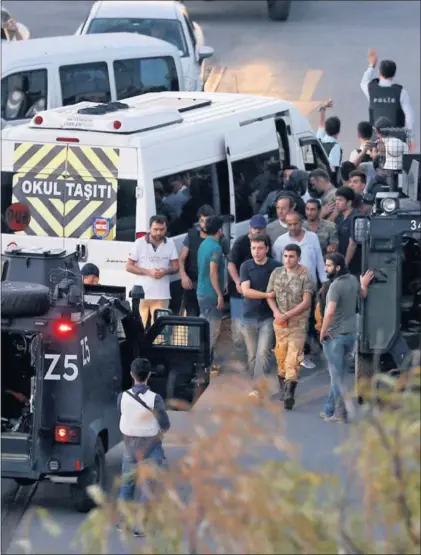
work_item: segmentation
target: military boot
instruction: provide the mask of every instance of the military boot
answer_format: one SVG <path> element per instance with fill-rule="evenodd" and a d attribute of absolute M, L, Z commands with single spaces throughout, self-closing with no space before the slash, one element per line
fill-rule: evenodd
<path fill-rule="evenodd" d="M 284 400 L 285 392 L 285 377 L 281 376 L 278 375 L 278 379 L 280 388 L 280 400 L 282 401 Z"/>
<path fill-rule="evenodd" d="M 284 408 L 288 410 L 292 409 L 295 403 L 295 391 L 297 386 L 297 382 L 293 381 L 286 382 L 284 401 Z"/>

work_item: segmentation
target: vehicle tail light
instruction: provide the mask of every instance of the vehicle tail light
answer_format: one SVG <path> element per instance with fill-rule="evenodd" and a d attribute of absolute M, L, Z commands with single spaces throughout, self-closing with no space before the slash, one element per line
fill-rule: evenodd
<path fill-rule="evenodd" d="M 34 119 L 34 123 L 37 125 L 41 125 L 43 123 L 43 119 L 42 116 L 36 116 Z"/>
<path fill-rule="evenodd" d="M 56 321 L 53 323 L 53 332 L 56 336 L 64 338 L 73 334 L 75 330 L 75 328 L 74 323 L 69 320 L 65 319 L 61 319 Z"/>
<path fill-rule="evenodd" d="M 136 239 L 142 238 L 146 236 L 147 233 L 145 232 L 136 232 Z"/>
<path fill-rule="evenodd" d="M 117 120 L 113 122 L 113 125 L 114 129 L 118 130 L 120 129 L 122 125 L 120 121 Z"/>
<path fill-rule="evenodd" d="M 55 430 L 55 443 L 80 444 L 80 428 L 75 426 L 61 425 L 56 425 Z"/>
<path fill-rule="evenodd" d="M 77 138 L 71 138 L 59 137 L 55 139 L 57 140 L 55 141 L 60 142 L 64 142 L 75 143 L 79 143 L 79 139 Z"/>

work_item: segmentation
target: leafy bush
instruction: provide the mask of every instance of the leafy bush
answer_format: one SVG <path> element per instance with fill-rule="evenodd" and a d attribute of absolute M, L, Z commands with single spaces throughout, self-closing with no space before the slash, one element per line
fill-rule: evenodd
<path fill-rule="evenodd" d="M 209 422 L 210 431 L 198 427 L 182 459 L 165 471 L 144 463 L 138 465 L 137 478 L 139 485 L 154 482 L 160 485 L 147 508 L 136 504 L 125 505 L 115 500 L 115 492 L 107 495 L 93 488 L 91 492 L 99 506 L 88 515 L 80 531 L 79 540 L 84 551 L 90 553 L 107 553 L 107 531 L 114 529 L 117 518 L 124 518 L 129 529 L 137 523 L 145 527 L 146 539 L 140 542 L 126 535 L 135 553 L 210 553 L 275 554 L 400 553 L 411 554 L 420 553 L 420 397 L 418 392 L 398 392 L 399 384 L 390 393 L 383 395 L 383 407 L 381 411 L 372 403 L 359 421 L 350 425 L 350 437 L 340 449 L 342 455 L 349 462 L 351 482 L 345 484 L 330 476 L 308 471 L 300 466 L 296 449 L 283 441 L 279 405 L 268 404 L 258 411 L 241 397 L 232 400 L 231 408 L 222 408 Z M 261 465 L 262 450 L 269 446 L 283 452 L 284 456 Z M 410 383 L 419 382 L 419 367 L 411 372 Z"/>

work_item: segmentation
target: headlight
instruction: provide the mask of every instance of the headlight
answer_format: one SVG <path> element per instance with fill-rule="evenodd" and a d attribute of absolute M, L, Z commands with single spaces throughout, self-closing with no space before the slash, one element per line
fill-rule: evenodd
<path fill-rule="evenodd" d="M 381 208 L 384 212 L 391 213 L 396 210 L 397 206 L 397 203 L 395 199 L 389 198 L 387 198 L 383 200 L 381 204 Z"/>

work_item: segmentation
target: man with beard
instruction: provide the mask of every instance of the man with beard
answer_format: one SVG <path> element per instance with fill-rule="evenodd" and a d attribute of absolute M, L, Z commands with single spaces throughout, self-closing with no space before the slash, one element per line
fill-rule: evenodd
<path fill-rule="evenodd" d="M 359 296 L 367 297 L 368 287 L 374 276 L 373 271 L 368 271 L 360 277 L 360 285 L 357 278 L 348 272 L 343 255 L 335 253 L 326 255 L 326 271 L 328 278 L 332 280 L 326 295 L 326 306 L 320 333 L 320 338 L 327 361 L 331 384 L 329 394 L 321 416 L 325 421 L 343 423 L 347 421 L 347 412 L 345 404 L 345 387 L 344 380 L 348 365 L 347 359 L 354 349 L 357 332 L 357 322 L 355 314 Z"/>
<path fill-rule="evenodd" d="M 183 242 L 183 246 L 179 258 L 179 263 L 181 282 L 183 290 L 182 312 L 186 311 L 186 315 L 195 317 L 199 316 L 200 311 L 197 299 L 197 295 L 196 291 L 197 287 L 198 271 L 197 255 L 200 246 L 207 236 L 206 232 L 206 219 L 210 216 L 214 216 L 214 209 L 209 205 L 202 205 L 197 212 L 197 217 L 198 221 L 197 225 L 189 230 Z M 228 240 L 222 236 L 221 243 L 222 251 L 225 256 L 229 254 L 230 246 Z"/>

